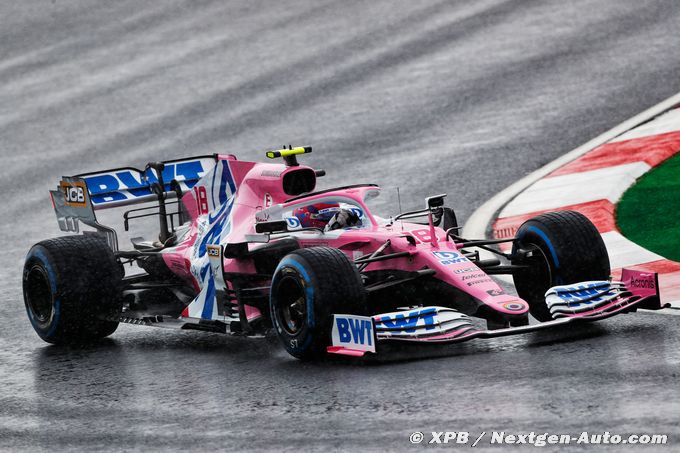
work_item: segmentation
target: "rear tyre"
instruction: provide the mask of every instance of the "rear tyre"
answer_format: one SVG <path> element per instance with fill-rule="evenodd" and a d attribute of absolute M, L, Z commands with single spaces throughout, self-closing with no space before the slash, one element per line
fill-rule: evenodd
<path fill-rule="evenodd" d="M 313 247 L 294 251 L 283 258 L 276 269 L 272 280 L 270 298 L 270 308 L 272 323 L 286 350 L 295 357 L 304 360 L 314 359 L 322 355 L 330 344 L 331 328 L 331 314 L 341 313 L 362 315 L 366 313 L 365 301 L 366 297 L 364 287 L 357 268 L 342 251 L 328 247 Z"/>
<path fill-rule="evenodd" d="M 27 255 L 23 272 L 23 289 L 25 305 L 30 322 L 39 336 L 46 342 L 57 344 L 93 341 L 110 335 L 116 330 L 122 306 L 121 287 L 123 272 L 112 251 L 103 239 L 95 236 L 66 236 L 39 242 L 32 247 Z"/>
<path fill-rule="evenodd" d="M 545 293 L 551 286 L 570 284 L 590 280 L 607 280 L 610 275 L 610 264 L 606 247 L 600 234 L 590 220 L 582 214 L 574 211 L 561 211 L 539 215 L 525 222 L 518 230 L 513 248 L 513 256 L 519 249 L 531 251 L 532 257 L 513 259 L 512 264 L 529 265 L 529 270 L 514 274 L 514 282 L 519 296 L 529 303 L 531 315 L 539 321 L 553 320 L 545 300 Z"/>

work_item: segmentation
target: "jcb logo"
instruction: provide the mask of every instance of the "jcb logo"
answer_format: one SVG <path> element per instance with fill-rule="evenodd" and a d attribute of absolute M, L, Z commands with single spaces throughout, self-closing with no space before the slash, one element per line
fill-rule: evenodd
<path fill-rule="evenodd" d="M 62 182 L 61 187 L 64 194 L 64 198 L 67 205 L 72 206 L 78 207 L 82 207 L 86 206 L 85 190 L 86 190 L 85 186 L 80 183 L 66 183 Z"/>
<path fill-rule="evenodd" d="M 207 247 L 208 255 L 210 256 L 219 257 L 220 255 L 220 248 L 221 247 L 217 246 L 208 245 Z"/>

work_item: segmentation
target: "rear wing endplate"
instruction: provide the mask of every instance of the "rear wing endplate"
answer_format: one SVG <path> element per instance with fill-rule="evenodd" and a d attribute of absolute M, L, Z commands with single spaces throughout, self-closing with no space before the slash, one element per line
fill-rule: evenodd
<path fill-rule="evenodd" d="M 68 232 L 79 233 L 79 221 L 96 229 L 105 235 L 108 244 L 112 250 L 117 251 L 118 247 L 117 235 L 115 230 L 111 228 L 98 223 L 94 211 L 85 180 L 79 177 L 63 177 L 57 190 L 51 190 L 50 194 L 52 202 L 57 218 L 60 230 Z"/>

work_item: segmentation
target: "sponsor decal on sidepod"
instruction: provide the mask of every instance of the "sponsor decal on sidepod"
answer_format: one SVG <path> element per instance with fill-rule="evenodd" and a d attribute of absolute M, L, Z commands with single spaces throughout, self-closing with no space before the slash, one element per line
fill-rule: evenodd
<path fill-rule="evenodd" d="M 458 263 L 466 262 L 470 261 L 466 257 L 459 253 L 450 251 L 432 251 L 433 255 L 439 260 L 440 264 L 447 266 Z"/>

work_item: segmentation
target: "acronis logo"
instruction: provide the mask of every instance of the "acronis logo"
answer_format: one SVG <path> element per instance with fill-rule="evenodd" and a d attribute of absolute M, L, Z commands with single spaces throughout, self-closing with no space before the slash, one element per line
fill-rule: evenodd
<path fill-rule="evenodd" d="M 436 308 L 425 308 L 427 309 L 417 310 L 401 313 L 397 313 L 383 314 L 375 318 L 379 328 L 386 328 L 393 332 L 400 331 L 411 333 L 415 332 L 417 328 L 425 327 L 425 330 L 435 329 L 437 312 Z"/>

